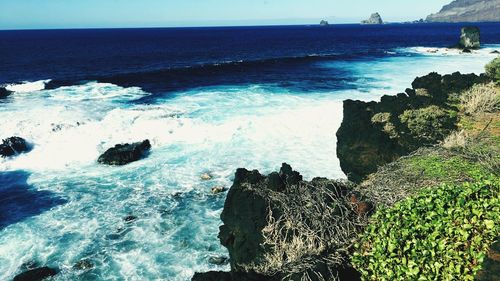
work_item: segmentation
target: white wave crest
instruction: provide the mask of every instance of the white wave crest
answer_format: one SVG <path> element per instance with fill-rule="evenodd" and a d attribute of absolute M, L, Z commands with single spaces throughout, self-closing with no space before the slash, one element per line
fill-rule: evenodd
<path fill-rule="evenodd" d="M 41 80 L 33 82 L 26 82 L 18 84 L 9 84 L 4 88 L 6 89 L 13 92 L 20 93 L 24 93 L 31 92 L 40 91 L 44 89 L 46 84 L 51 81 L 50 79 L 48 80 Z"/>

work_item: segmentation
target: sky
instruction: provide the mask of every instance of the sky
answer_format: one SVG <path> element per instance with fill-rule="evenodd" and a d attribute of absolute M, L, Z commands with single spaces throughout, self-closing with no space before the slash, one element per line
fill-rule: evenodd
<path fill-rule="evenodd" d="M 242 25 L 306 24 L 318 23 L 322 19 L 328 20 L 332 23 L 351 23 L 358 22 L 369 17 L 372 12 L 379 12 L 385 21 L 408 21 L 424 18 L 429 14 L 437 11 L 452 0 L 292 0 L 0 0 L 0 29 L 34 29 L 57 28 L 91 28 L 134 27 L 209 26 Z"/>

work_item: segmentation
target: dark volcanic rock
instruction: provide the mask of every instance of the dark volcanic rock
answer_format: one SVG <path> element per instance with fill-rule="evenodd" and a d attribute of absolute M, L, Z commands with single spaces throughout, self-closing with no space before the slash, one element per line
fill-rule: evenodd
<path fill-rule="evenodd" d="M 130 144 L 119 144 L 114 147 L 109 149 L 103 154 L 99 157 L 98 162 L 102 164 L 115 165 L 123 165 L 139 160 L 145 156 L 151 147 L 149 140 L 144 140 L 143 142 L 139 142 Z"/>
<path fill-rule="evenodd" d="M 451 94 L 460 92 L 476 83 L 489 81 L 487 77 L 470 74 L 464 75 L 457 73 L 442 76 L 436 73 L 416 78 L 412 84 L 412 89 L 407 89 L 406 93 L 399 94 L 395 96 L 383 96 L 380 102 L 365 102 L 348 100 L 344 102 L 344 115 L 342 124 L 337 133 L 337 154 L 339 158 L 341 167 L 351 181 L 360 182 L 368 175 L 376 171 L 378 166 L 391 162 L 404 155 L 422 146 L 435 144 L 456 128 L 456 117 L 449 112 L 454 110 L 448 107 L 447 102 Z"/>
<path fill-rule="evenodd" d="M 467 50 L 474 49 L 479 49 L 480 47 L 480 31 L 478 27 L 470 26 L 466 27 L 462 27 L 461 32 L 460 40 L 458 44 L 458 47 L 462 49 Z"/>
<path fill-rule="evenodd" d="M 349 276 L 340 280 L 359 280 L 359 274 L 347 264 L 340 266 L 327 266 L 324 259 L 337 249 L 333 245 L 319 253 L 315 253 L 314 262 L 302 272 L 291 274 L 278 270 L 269 275 L 260 269 L 255 269 L 256 264 L 267 264 L 266 255 L 278 253 L 285 256 L 290 249 L 277 250 L 269 245 L 263 230 L 269 226 L 271 214 L 274 221 L 278 221 L 286 215 L 288 219 L 294 220 L 288 215 L 302 214 L 300 223 L 320 232 L 326 229 L 318 226 L 317 221 L 339 222 L 346 218 L 353 219 L 367 214 L 371 205 L 364 203 L 360 196 L 353 194 L 349 187 L 342 183 L 321 178 L 316 178 L 309 182 L 303 181 L 302 176 L 288 165 L 284 163 L 278 173 L 272 173 L 267 176 L 262 175 L 256 170 L 237 169 L 232 187 L 229 190 L 221 218 L 224 224 L 220 228 L 219 237 L 221 244 L 228 249 L 233 280 L 300 280 L 300 276 L 305 273 L 319 272 L 327 281 L 334 275 Z M 324 203 L 328 206 L 334 205 L 340 208 L 346 207 L 343 212 L 338 209 L 327 210 L 316 205 Z M 294 262 L 300 263 L 300 259 Z"/>
<path fill-rule="evenodd" d="M 47 267 L 41 267 L 39 268 L 38 268 L 26 271 L 14 277 L 13 281 L 40 281 L 52 276 L 54 276 L 57 274 L 57 270 Z"/>
<path fill-rule="evenodd" d="M 2 87 L 0 87 L 0 99 L 5 98 L 11 94 L 12 94 L 12 92 Z"/>
<path fill-rule="evenodd" d="M 4 157 L 8 157 L 13 156 L 20 153 L 27 152 L 29 151 L 29 147 L 27 143 L 23 138 L 17 137 L 9 137 L 11 138 L 4 139 L 2 143 L 1 145 L 0 143 L 0 156 Z"/>
<path fill-rule="evenodd" d="M 94 269 L 94 265 L 90 259 L 83 259 L 79 261 L 72 267 L 76 270 L 80 270 L 83 271 L 92 269 L 93 267 Z"/>

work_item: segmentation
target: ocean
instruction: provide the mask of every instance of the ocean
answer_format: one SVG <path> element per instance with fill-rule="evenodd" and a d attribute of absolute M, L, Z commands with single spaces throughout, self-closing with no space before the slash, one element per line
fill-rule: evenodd
<path fill-rule="evenodd" d="M 15 92 L 0 101 L 0 137 L 21 136 L 33 146 L 30 152 L 11 158 L 0 158 L 0 280 L 9 280 L 26 268 L 34 266 L 50 266 L 60 270 L 54 280 L 189 280 L 194 273 L 212 270 L 229 270 L 229 265 L 215 265 L 208 262 L 211 257 L 228 256 L 216 237 L 226 193 L 213 195 L 210 188 L 217 186 L 230 187 L 235 170 L 241 166 L 267 173 L 277 170 L 285 161 L 309 179 L 314 177 L 345 178 L 337 160 L 335 134 L 342 120 L 342 101 L 346 99 L 377 100 L 383 95 L 394 95 L 410 87 L 414 78 L 435 71 L 443 74 L 458 71 L 465 73 L 482 73 L 485 64 L 498 55 L 490 52 L 500 49 L 500 23 L 479 24 L 484 48 L 469 55 L 445 48 L 458 42 L 461 24 L 391 24 L 378 26 L 354 25 L 192 28 L 0 31 L 0 86 Z M 97 165 L 98 156 L 114 144 L 145 140 L 151 140 L 152 150 L 147 158 L 121 167 Z M 74 266 L 83 259 L 93 266 L 81 271 Z M 212 175 L 212 180 L 203 180 L 199 177 L 206 172 Z M 125 221 L 126 216 L 135 216 L 137 220 Z"/>

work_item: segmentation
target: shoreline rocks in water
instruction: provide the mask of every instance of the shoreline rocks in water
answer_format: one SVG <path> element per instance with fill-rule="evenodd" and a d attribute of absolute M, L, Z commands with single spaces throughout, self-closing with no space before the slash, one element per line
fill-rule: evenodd
<path fill-rule="evenodd" d="M 0 156 L 3 157 L 9 157 L 14 156 L 21 153 L 28 152 L 30 149 L 25 139 L 18 137 L 14 136 L 3 140 L 1 145 L 0 143 Z"/>
<path fill-rule="evenodd" d="M 151 147 L 149 140 L 143 140 L 145 141 L 129 144 L 118 144 L 114 147 L 109 149 L 98 158 L 98 163 L 110 165 L 125 165 L 132 162 L 137 161 L 141 159 L 146 156 L 149 151 Z"/>
<path fill-rule="evenodd" d="M 13 93 L 13 92 L 8 90 L 3 87 L 0 87 L 0 99 L 8 97 L 9 95 Z"/>
<path fill-rule="evenodd" d="M 309 182 L 303 180 L 302 176 L 288 165 L 284 163 L 279 171 L 265 176 L 254 170 L 238 169 L 227 197 L 221 217 L 223 224 L 220 228 L 219 237 L 221 244 L 228 249 L 231 273 L 210 272 L 203 274 L 199 273 L 191 280 L 217 280 L 209 278 L 217 276 L 226 280 L 297 280 L 306 275 L 315 276 L 312 280 L 328 280 L 337 275 L 343 280 L 359 280 L 359 275 L 349 264 L 346 256 L 355 231 L 349 235 L 339 234 L 342 229 L 356 229 L 372 209 L 370 204 L 366 202 L 345 183 L 321 178 L 316 178 Z M 316 241 L 309 245 L 307 242 L 296 246 L 293 241 Z"/>
<path fill-rule="evenodd" d="M 373 13 L 370 17 L 370 18 L 361 22 L 363 24 L 382 24 L 384 23 L 379 13 Z"/>
<path fill-rule="evenodd" d="M 461 30 L 461 34 L 459 44 L 458 42 L 457 46 L 459 49 L 468 50 L 472 50 L 479 49 L 480 47 L 480 31 L 478 27 L 472 26 L 466 26 L 468 27 L 463 27 Z"/>
<path fill-rule="evenodd" d="M 13 281 L 40 281 L 45 279 L 56 275 L 57 271 L 54 269 L 47 267 L 39 267 L 41 268 L 37 268 L 26 271 L 14 277 Z"/>
<path fill-rule="evenodd" d="M 452 94 L 466 89 L 477 83 L 489 81 L 488 77 L 471 74 L 462 74 L 458 73 L 442 76 L 436 73 L 416 78 L 412 84 L 412 89 L 407 89 L 405 93 L 401 93 L 395 96 L 383 96 L 380 102 L 367 102 L 348 100 L 344 101 L 344 116 L 341 126 L 337 132 L 337 155 L 340 161 L 341 168 L 351 181 L 360 182 L 368 175 L 377 171 L 379 166 L 392 162 L 402 156 L 406 155 L 422 146 L 435 144 L 440 141 L 452 131 L 456 129 L 456 117 L 450 110 L 447 101 Z"/>

